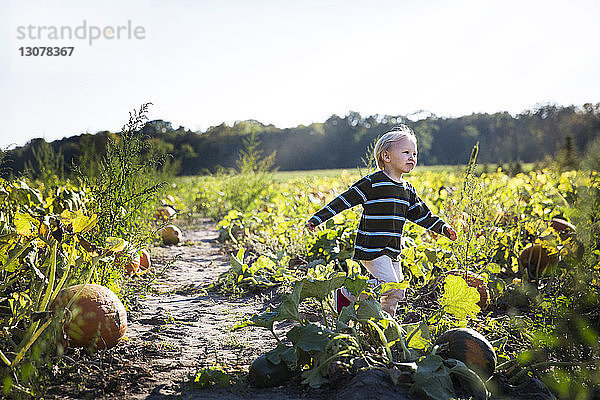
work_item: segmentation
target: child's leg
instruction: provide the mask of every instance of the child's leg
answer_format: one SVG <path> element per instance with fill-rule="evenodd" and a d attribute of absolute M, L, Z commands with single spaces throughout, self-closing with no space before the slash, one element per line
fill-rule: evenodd
<path fill-rule="evenodd" d="M 375 259 L 367 261 L 363 260 L 361 261 L 370 273 L 380 282 L 400 282 L 403 280 L 403 276 L 399 261 L 393 261 L 389 256 L 381 256 Z M 404 289 L 392 289 L 381 295 L 381 300 L 382 309 L 393 317 L 395 314 L 396 307 L 399 301 L 404 299 Z"/>

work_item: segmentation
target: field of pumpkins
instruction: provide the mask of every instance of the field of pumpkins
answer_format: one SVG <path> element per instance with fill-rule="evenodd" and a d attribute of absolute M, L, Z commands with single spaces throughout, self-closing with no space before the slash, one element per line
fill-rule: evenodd
<path fill-rule="evenodd" d="M 265 310 L 235 324 L 233 332 L 255 327 L 274 337 L 277 346 L 266 350 L 244 371 L 228 370 L 226 365 L 196 371 L 191 383 L 203 381 L 202 387 L 217 385 L 219 376 L 257 388 L 297 384 L 310 390 L 327 390 L 348 382 L 365 371 L 380 371 L 403 392 L 426 400 L 456 397 L 497 398 L 535 384 L 559 398 L 568 398 L 574 390 L 593 396 L 600 383 L 600 375 L 593 361 L 600 359 L 598 344 L 600 292 L 599 210 L 588 202 L 599 201 L 600 177 L 596 174 L 542 171 L 510 177 L 499 171 L 478 176 L 424 171 L 409 177 L 433 212 L 442 216 L 460 233 L 454 243 L 410 223 L 404 227 L 402 264 L 405 280 L 398 284 L 373 283 L 366 269 L 351 256 L 361 209 L 345 210 L 311 233 L 304 227 L 308 218 L 358 177 L 343 171 L 330 178 L 266 179 L 253 198 L 225 177 L 210 176 L 192 181 L 182 179 L 157 205 L 145 210 L 148 234 L 143 241 L 127 241 L 123 237 L 99 235 L 100 216 L 87 211 L 84 192 L 76 204 L 64 189 L 59 196 L 32 187 L 24 181 L 4 182 L 0 193 L 8 206 L 0 211 L 0 251 L 1 273 L 0 316 L 5 327 L 0 348 L 7 394 L 16 387 L 26 391 L 24 380 L 11 372 L 27 369 L 79 347 L 94 354 L 117 346 L 126 347 L 128 306 L 137 292 L 123 293 L 123 288 L 154 277 L 153 247 L 179 246 L 184 252 L 182 223 L 207 216 L 216 220 L 221 246 L 230 256 L 230 268 L 208 288 L 219 295 L 250 299 L 265 295 L 272 299 Z M 382 310 L 378 299 L 391 289 L 407 290 L 394 318 Z M 336 292 L 343 287 L 356 298 L 343 307 L 336 307 Z M 275 331 L 281 323 L 288 327 L 284 337 Z M 69 187 L 71 193 L 82 189 Z"/>

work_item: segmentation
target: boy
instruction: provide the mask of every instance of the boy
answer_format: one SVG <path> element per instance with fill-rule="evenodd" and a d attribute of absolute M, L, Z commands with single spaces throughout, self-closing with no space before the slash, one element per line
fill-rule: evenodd
<path fill-rule="evenodd" d="M 307 228 L 313 232 L 316 226 L 344 210 L 359 204 L 363 204 L 363 211 L 357 234 L 353 258 L 360 261 L 379 283 L 386 282 L 401 282 L 403 278 L 400 262 L 402 232 L 405 221 L 409 220 L 436 233 L 444 235 L 454 241 L 457 237 L 456 231 L 439 217 L 433 214 L 418 196 L 413 186 L 403 179 L 403 174 L 411 172 L 415 168 L 417 161 L 417 140 L 413 131 L 407 125 L 399 125 L 380 137 L 375 145 L 374 154 L 379 171 L 366 176 L 355 183 L 345 192 L 334 199 L 327 205 L 312 216 L 307 223 Z M 393 317 L 398 303 L 404 296 L 404 289 L 393 289 L 381 295 L 381 308 Z M 354 300 L 344 288 L 342 292 L 350 301 Z"/>

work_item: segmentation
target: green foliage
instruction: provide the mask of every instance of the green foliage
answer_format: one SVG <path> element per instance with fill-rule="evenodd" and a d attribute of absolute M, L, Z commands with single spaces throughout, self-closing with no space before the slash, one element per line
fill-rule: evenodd
<path fill-rule="evenodd" d="M 7 157 L 7 153 L 4 149 L 0 148 L 0 176 L 4 176 L 6 172 L 5 161 L 6 163 Z"/>
<path fill-rule="evenodd" d="M 561 148 L 556 156 L 556 163 L 559 171 L 574 170 L 578 169 L 579 165 L 579 158 L 577 152 L 573 143 L 573 138 L 570 136 L 566 136 L 564 146 Z"/>
<path fill-rule="evenodd" d="M 411 392 L 415 393 L 425 398 L 435 400 L 442 400 L 452 398 L 454 390 L 449 371 L 445 366 L 441 357 L 436 355 L 430 355 L 419 361 L 414 376 L 414 383 L 411 388 Z"/>
<path fill-rule="evenodd" d="M 86 176 L 79 172 L 84 184 L 61 180 L 62 156 L 44 141 L 37 141 L 29 170 L 40 179 L 35 181 L 23 179 L 8 181 L 0 179 L 0 200 L 4 204 L 0 211 L 0 322 L 3 328 L 0 334 L 0 377 L 5 395 L 16 398 L 40 397 L 47 369 L 51 368 L 64 349 L 61 343 L 62 325 L 68 317 L 62 310 L 52 310 L 52 303 L 62 288 L 79 283 L 99 282 L 122 296 L 123 271 L 115 261 L 116 254 L 150 236 L 149 222 L 155 198 L 161 185 L 152 181 L 165 172 L 159 169 L 160 154 L 155 154 L 137 134 L 143 120 L 147 105 L 134 112 L 120 136 L 116 136 L 110 144 L 96 176 Z"/>
<path fill-rule="evenodd" d="M 202 214 L 216 219 L 221 218 L 228 213 L 243 212 L 256 207 L 268 190 L 273 180 L 272 173 L 273 169 L 274 151 L 270 156 L 263 157 L 262 152 L 259 148 L 260 144 L 255 133 L 251 132 L 244 140 L 244 148 L 240 152 L 236 162 L 237 170 L 223 170 L 213 177 L 201 179 L 201 182 L 211 183 L 195 185 L 198 191 L 194 193 L 192 212 Z"/>
<path fill-rule="evenodd" d="M 249 265 L 244 262 L 244 250 L 242 247 L 236 255 L 231 256 L 231 265 L 230 269 L 221 275 L 215 285 L 221 288 L 224 292 L 234 294 L 244 291 L 258 291 L 270 288 L 284 283 L 294 281 L 294 271 L 278 264 L 283 260 L 272 259 L 264 255 L 260 256 Z"/>
<path fill-rule="evenodd" d="M 440 300 L 440 304 L 444 309 L 444 310 L 460 320 L 464 320 L 469 316 L 475 318 L 480 311 L 480 308 L 477 304 L 480 298 L 478 291 L 474 288 L 468 286 L 466 282 L 462 277 L 450 275 L 446 277 L 443 294 Z"/>
<path fill-rule="evenodd" d="M 325 121 L 283 129 L 253 121 L 239 121 L 232 125 L 222 124 L 208 128 L 205 132 L 192 132 L 182 127 L 174 129 L 169 122 L 159 120 L 146 123 L 141 132 L 150 137 L 155 147 L 173 155 L 172 164 L 183 175 L 188 176 L 218 172 L 220 168 L 228 170 L 237 166 L 239 151 L 244 149 L 244 139 L 254 136 L 261 145 L 257 147 L 267 155 L 277 151 L 273 159 L 274 165 L 283 170 L 307 170 L 337 168 L 355 168 L 368 147 L 375 139 L 398 123 L 406 123 L 414 130 L 418 138 L 420 159 L 429 164 L 442 165 L 460 165 L 468 158 L 470 149 L 478 141 L 481 146 L 480 162 L 487 164 L 510 165 L 505 169 L 516 175 L 520 163 L 542 162 L 547 157 L 554 157 L 564 144 L 567 137 L 571 137 L 574 150 L 582 154 L 600 131 L 600 103 L 577 106 L 543 105 L 515 116 L 505 112 L 490 114 L 473 114 L 456 118 L 444 118 L 433 115 L 417 121 L 402 115 L 374 115 L 365 117 L 353 111 L 344 117 L 333 115 Z M 84 169 L 88 161 L 99 161 L 107 141 L 114 134 L 105 131 L 94 134 L 68 138 L 52 144 L 57 152 L 63 152 L 67 166 L 75 163 Z M 10 151 L 11 167 L 15 175 L 25 170 L 25 160 L 31 159 L 32 144 Z M 89 177 L 95 173 L 92 166 L 85 172 Z"/>
<path fill-rule="evenodd" d="M 358 223 L 360 210 L 348 210 L 323 224 L 313 233 L 304 230 L 304 224 L 312 214 L 356 180 L 357 176 L 347 174 L 336 177 L 297 177 L 271 182 L 258 201 L 244 210 L 229 211 L 219 223 L 223 239 L 230 240 L 239 252 L 232 259 L 233 283 L 241 292 L 258 288 L 250 277 L 264 277 L 269 281 L 258 290 L 293 286 L 293 290 L 277 305 L 239 325 L 264 327 L 272 332 L 278 321 L 293 320 L 303 326 L 315 326 L 302 331 L 310 343 L 330 338 L 324 350 L 312 349 L 307 351 L 296 345 L 280 345 L 271 355 L 276 360 L 287 362 L 301 374 L 306 384 L 318 386 L 330 379 L 328 369 L 333 361 L 349 366 L 363 357 L 372 366 L 388 368 L 408 361 L 418 367 L 432 352 L 431 341 L 451 326 L 471 326 L 480 328 L 494 345 L 500 361 L 506 363 L 502 370 L 513 385 L 524 383 L 530 373 L 543 379 L 566 399 L 576 393 L 589 393 L 599 385 L 595 367 L 600 356 L 598 352 L 600 282 L 600 211 L 599 175 L 595 172 L 559 172 L 547 169 L 509 176 L 500 171 L 477 174 L 475 149 L 466 173 L 454 174 L 443 171 L 416 171 L 409 177 L 433 212 L 441 215 L 458 230 L 459 238 L 455 243 L 428 233 L 418 226 L 407 224 L 404 233 L 403 266 L 409 299 L 398 312 L 399 320 L 385 319 L 377 297 L 389 287 L 369 287 L 360 265 L 350 259 L 354 238 L 352 233 Z M 562 258 L 548 275 L 530 282 L 518 262 L 520 252 L 531 243 L 542 243 Z M 479 293 L 461 277 L 452 275 L 450 271 L 477 273 L 489 287 L 492 303 L 485 311 L 478 308 Z M 367 296 L 338 313 L 333 310 L 333 290 L 343 284 L 356 296 Z M 562 235 L 548 227 L 552 217 L 566 218 L 577 226 L 576 234 Z M 435 372 L 474 379 L 462 364 L 445 361 Z M 320 311 L 320 323 L 304 321 L 301 309 L 308 306 Z M 287 281 L 271 279 L 280 266 L 291 272 Z M 205 189 L 219 188 L 221 183 L 204 178 Z M 406 323 L 399 322 L 404 316 L 418 314 L 421 320 Z M 414 384 L 415 371 L 402 372 Z M 475 379 L 471 385 L 485 391 Z M 319 327 L 324 334 L 312 336 Z"/>
<path fill-rule="evenodd" d="M 198 371 L 192 376 L 189 377 L 190 381 L 190 387 L 193 389 L 204 389 L 217 385 L 215 386 L 225 387 L 229 386 L 231 382 L 231 378 L 228 373 L 221 368 L 216 366 L 213 366 L 208 368 L 204 368 Z"/>
<path fill-rule="evenodd" d="M 582 168 L 587 170 L 594 171 L 600 171 L 600 136 L 588 145 L 585 153 L 582 159 L 582 163 L 581 164 Z"/>
<path fill-rule="evenodd" d="M 32 177 L 35 177 L 42 182 L 51 183 L 64 178 L 65 168 L 64 158 L 61 150 L 55 151 L 52 146 L 43 139 L 39 139 L 31 143 L 36 143 L 31 147 L 32 159 L 25 162 L 25 174 Z"/>
<path fill-rule="evenodd" d="M 129 120 L 123 127 L 121 133 L 109 139 L 104 157 L 98 166 L 95 176 L 87 176 L 79 169 L 80 178 L 90 189 L 91 200 L 88 207 L 98 215 L 98 230 L 92 232 L 92 242 L 96 244 L 102 243 L 109 237 L 120 237 L 132 244 L 133 248 L 139 248 L 140 244 L 147 240 L 151 231 L 150 220 L 154 213 L 152 206 L 156 204 L 159 193 L 166 183 L 162 178 L 161 168 L 167 156 L 153 149 L 147 137 L 140 132 L 146 118 L 149 103 L 141 106 L 139 110 L 131 112 Z M 110 279 L 113 265 L 107 264 L 101 269 L 99 282 L 103 283 Z"/>
<path fill-rule="evenodd" d="M 11 182 L 0 182 L 4 206 L 0 212 L 0 322 L 3 327 L 0 337 L 1 359 L 4 366 L 0 375 L 3 380 L 5 394 L 15 396 L 36 395 L 35 391 L 43 378 L 40 368 L 51 363 L 56 352 L 62 351 L 62 347 L 57 345 L 63 313 L 50 313 L 52 302 L 62 288 L 77 282 L 78 277 L 88 282 L 99 260 L 99 254 L 93 254 L 86 249 L 84 235 L 97 226 L 97 216 L 83 212 L 86 194 L 83 192 L 67 201 L 54 193 L 73 192 L 73 188 L 60 188 L 46 196 L 38 190 L 29 186 L 24 180 Z"/>

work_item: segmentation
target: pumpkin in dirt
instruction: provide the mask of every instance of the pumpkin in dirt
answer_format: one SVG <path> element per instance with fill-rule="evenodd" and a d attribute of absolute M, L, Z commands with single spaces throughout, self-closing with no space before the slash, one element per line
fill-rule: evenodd
<path fill-rule="evenodd" d="M 124 269 L 127 274 L 133 274 L 137 273 L 141 265 L 141 259 L 140 255 L 137 251 L 133 251 L 133 252 L 127 254 L 126 256 L 126 260 L 124 265 Z"/>
<path fill-rule="evenodd" d="M 291 377 L 292 372 L 284 361 L 281 360 L 278 364 L 274 364 L 266 358 L 266 354 L 263 354 L 252 362 L 249 369 L 248 376 L 248 383 L 253 386 L 258 388 L 262 388 L 278 386 L 282 384 Z"/>
<path fill-rule="evenodd" d="M 567 221 L 563 219 L 557 218 L 553 218 L 550 222 L 550 226 L 564 238 L 565 237 L 576 234 L 576 227 Z"/>
<path fill-rule="evenodd" d="M 179 243 L 182 237 L 182 233 L 180 229 L 174 225 L 168 225 L 161 229 L 161 237 L 165 245 L 174 245 Z"/>
<path fill-rule="evenodd" d="M 480 296 L 480 300 L 477 303 L 481 310 L 484 310 L 488 306 L 490 297 L 489 291 L 488 287 L 486 283 L 482 278 L 471 273 L 466 274 L 462 271 L 450 271 L 449 274 L 462 277 L 470 287 L 476 288 Z"/>
<path fill-rule="evenodd" d="M 147 250 L 143 249 L 139 252 L 140 258 L 140 268 L 143 272 L 144 271 L 149 269 L 151 265 L 151 261 L 149 252 Z"/>
<path fill-rule="evenodd" d="M 470 369 L 479 375 L 479 377 L 485 382 L 495 371 L 497 359 L 495 351 L 492 345 L 485 337 L 475 330 L 468 328 L 454 328 L 443 333 L 434 343 L 440 346 L 439 355 L 445 359 L 450 358 L 456 359 L 462 361 Z"/>
<path fill-rule="evenodd" d="M 127 328 L 127 316 L 125 308 L 117 296 L 109 288 L 95 284 L 69 286 L 61 290 L 50 307 L 55 313 L 65 311 L 66 324 L 62 328 L 68 339 L 68 345 L 74 347 L 82 347 L 94 350 L 114 347 L 123 337 Z M 83 290 L 66 311 L 65 309 L 73 296 L 77 294 L 81 288 Z"/>
<path fill-rule="evenodd" d="M 525 249 L 523 249 L 519 257 L 519 264 L 522 269 L 526 271 L 530 280 L 536 280 L 548 273 L 552 266 L 556 265 L 559 260 L 557 253 L 539 244 L 528 245 Z"/>
<path fill-rule="evenodd" d="M 154 216 L 155 220 L 161 222 L 165 222 L 170 220 L 176 216 L 176 212 L 175 209 L 169 206 L 163 206 L 159 208 L 158 208 Z"/>

